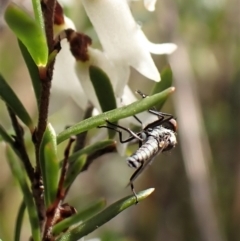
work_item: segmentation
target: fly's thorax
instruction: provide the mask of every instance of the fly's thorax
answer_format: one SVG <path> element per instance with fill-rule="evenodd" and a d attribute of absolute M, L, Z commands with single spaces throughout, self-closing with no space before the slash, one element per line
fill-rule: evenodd
<path fill-rule="evenodd" d="M 166 131 L 164 137 L 165 146 L 163 151 L 167 151 L 172 149 L 176 146 L 177 142 L 176 135 L 172 130 L 166 129 Z"/>
<path fill-rule="evenodd" d="M 144 141 L 146 141 L 148 137 L 148 133 L 143 131 L 143 132 L 140 133 L 140 138 Z"/>

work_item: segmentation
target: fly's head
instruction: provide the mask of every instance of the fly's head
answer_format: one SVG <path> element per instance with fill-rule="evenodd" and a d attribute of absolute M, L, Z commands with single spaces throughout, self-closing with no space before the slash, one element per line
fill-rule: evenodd
<path fill-rule="evenodd" d="M 177 142 L 176 136 L 177 128 L 177 123 L 176 119 L 173 118 L 168 121 L 169 122 L 164 123 L 163 128 L 164 126 L 165 131 L 164 133 L 162 142 L 164 142 L 163 149 L 163 151 L 167 151 L 172 149 L 176 146 Z"/>
<path fill-rule="evenodd" d="M 176 119 L 172 118 L 166 122 L 163 123 L 162 126 L 167 129 L 172 130 L 175 134 L 177 131 L 178 127 Z"/>

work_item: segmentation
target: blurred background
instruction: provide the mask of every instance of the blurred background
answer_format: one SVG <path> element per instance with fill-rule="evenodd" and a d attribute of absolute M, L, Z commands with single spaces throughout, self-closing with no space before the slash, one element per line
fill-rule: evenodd
<path fill-rule="evenodd" d="M 154 162 L 134 184 L 137 191 L 155 186 L 155 192 L 141 203 L 128 209 L 86 238 L 98 237 L 105 241 L 228 241 L 240 240 L 240 101 L 240 74 L 239 70 L 240 40 L 240 3 L 236 0 L 200 0 L 196 1 L 184 0 L 159 0 L 153 13 L 147 12 L 142 1 L 133 2 L 131 9 L 135 18 L 142 26 L 143 30 L 150 41 L 157 43 L 172 42 L 178 44 L 178 50 L 170 56 L 157 55 L 152 56 L 160 72 L 169 63 L 173 71 L 175 92 L 168 100 L 162 110 L 176 116 L 178 121 L 178 144 L 175 149 L 158 156 Z M 67 201 L 80 210 L 97 198 L 105 197 L 108 205 L 130 193 L 130 188 L 125 188 L 133 171 L 125 163 L 125 158 L 115 153 L 106 155 L 92 165 L 89 170 L 78 177 L 71 190 Z M 33 118 L 37 118 L 37 110 L 30 79 L 13 34 L 4 23 L 2 15 L 7 1 L 0 0 L 0 71 L 16 92 Z M 1 163 L 0 174 L 0 239 L 5 240 L 12 240 L 16 216 L 22 197 L 16 182 L 12 177 L 4 153 L 4 145 L 0 144 Z M 70 98 L 61 109 L 50 116 L 50 121 L 58 133 L 66 126 L 80 121 L 84 113 Z M 65 6 L 65 13 L 73 19 L 79 31 L 89 35 L 93 40 L 95 46 L 99 46 L 96 35 L 79 1 L 65 1 L 61 3 Z M 149 94 L 154 84 L 132 69 L 130 84 L 132 90 L 140 89 Z M 4 104 L 0 101 L 0 122 L 5 128 L 12 130 Z M 29 239 L 29 225 L 26 217 L 21 240 Z M 33 151 L 30 135 L 26 132 L 28 149 Z M 102 130 L 91 130 L 88 136 L 88 142 L 91 143 L 91 137 Z M 31 1 L 17 1 L 22 4 L 31 11 Z M 63 156 L 66 141 L 60 145 L 59 158 Z"/>

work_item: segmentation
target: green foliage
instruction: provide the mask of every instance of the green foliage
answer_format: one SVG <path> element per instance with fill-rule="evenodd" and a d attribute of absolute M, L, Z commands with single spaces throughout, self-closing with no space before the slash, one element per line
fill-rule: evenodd
<path fill-rule="evenodd" d="M 53 228 L 53 234 L 56 235 L 60 234 L 61 232 L 75 224 L 84 222 L 96 213 L 106 206 L 106 201 L 104 199 L 97 201 L 90 205 L 82 211 L 81 211 L 74 215 L 68 218 L 67 218 L 60 222 L 56 224 Z"/>
<path fill-rule="evenodd" d="M 77 156 L 74 162 L 70 163 L 66 176 L 65 183 L 64 181 L 64 186 L 65 188 L 69 188 L 81 171 L 86 163 L 87 159 L 87 155 L 86 154 L 82 154 L 82 155 Z"/>
<path fill-rule="evenodd" d="M 99 157 L 106 153 L 116 152 L 116 141 L 112 139 L 113 133 L 109 131 L 109 139 L 99 139 L 92 144 L 88 144 L 89 138 L 92 134 L 90 130 L 95 129 L 99 126 L 106 124 L 106 120 L 115 123 L 119 120 L 146 111 L 154 106 L 160 109 L 166 100 L 174 91 L 174 87 L 171 87 L 172 79 L 172 73 L 170 68 L 163 70 L 161 84 L 156 84 L 150 96 L 123 107 L 117 108 L 116 98 L 111 81 L 104 71 L 94 65 L 89 68 L 89 75 L 103 113 L 96 116 L 86 114 L 83 120 L 73 125 L 56 135 L 54 127 L 48 120 L 48 114 L 51 83 L 53 76 L 55 58 L 58 53 L 61 44 L 58 38 L 54 39 L 52 18 L 56 22 L 54 10 L 55 2 L 51 1 L 45 6 L 45 1 L 32 0 L 34 19 L 26 11 L 11 2 L 6 9 L 4 17 L 9 28 L 13 31 L 30 76 L 38 108 L 36 116 L 31 118 L 26 109 L 4 77 L 0 74 L 0 97 L 5 103 L 8 110 L 14 134 L 10 135 L 7 128 L 0 124 L 1 142 L 6 142 L 6 155 L 12 174 L 19 184 L 23 199 L 17 216 L 14 237 L 14 241 L 20 241 L 25 209 L 27 210 L 31 229 L 30 239 L 37 241 L 55 240 L 62 241 L 76 241 L 92 232 L 115 217 L 126 209 L 136 204 L 136 196 L 138 201 L 142 201 L 153 192 L 153 188 L 142 191 L 137 194 L 125 197 L 106 207 L 106 202 L 103 198 L 93 202 L 85 208 L 75 214 L 72 210 L 65 210 L 64 207 L 72 207 L 64 202 L 68 192 L 75 180 L 83 171 L 87 171 L 92 162 Z M 83 132 L 87 134 L 82 138 L 80 134 L 75 138 L 82 143 L 80 148 L 72 147 L 74 136 Z M 64 151 L 64 157 L 59 158 L 62 146 L 58 144 L 69 139 L 69 142 Z M 50 56 L 47 45 L 50 41 L 55 48 Z M 49 29 L 45 29 L 45 22 L 50 20 Z M 19 119 L 25 125 L 22 127 Z M 28 128 L 26 132 L 25 124 Z"/>
<path fill-rule="evenodd" d="M 96 143 L 92 144 L 94 145 L 87 146 L 80 150 L 75 152 L 71 155 L 70 154 L 69 161 L 70 163 L 77 162 L 75 161 L 83 155 L 88 155 L 95 152 L 96 151 L 103 149 L 108 146 L 111 145 L 115 144 L 115 141 L 110 139 L 108 140 L 100 141 Z"/>
<path fill-rule="evenodd" d="M 46 66 L 48 59 L 48 51 L 45 34 L 41 26 L 35 20 L 30 17 L 28 13 L 27 13 L 15 4 L 11 3 L 7 8 L 5 12 L 5 19 L 7 23 L 16 36 L 26 47 L 29 52 L 35 63 L 38 67 L 42 67 Z"/>
<path fill-rule="evenodd" d="M 39 106 L 39 104 L 41 90 L 42 89 L 41 82 L 39 74 L 38 68 L 35 63 L 24 44 L 19 40 L 18 41 L 19 47 L 21 51 L 22 55 L 24 59 L 30 75 L 33 87 L 35 94 L 36 100 Z"/>
<path fill-rule="evenodd" d="M 87 235 L 91 232 L 97 228 L 101 226 L 113 218 L 127 208 L 131 206 L 136 204 L 136 197 L 132 195 L 133 196 L 126 197 L 114 203 L 98 214 L 91 218 L 85 222 L 84 222 L 70 231 L 67 232 L 60 237 L 57 241 L 71 241 L 78 240 L 83 237 Z M 143 191 L 137 194 L 138 201 L 142 201 L 143 200 L 153 192 L 155 190 L 152 188 Z"/>
<path fill-rule="evenodd" d="M 103 113 L 114 109 L 117 108 L 116 101 L 116 100 L 111 82 L 106 73 L 99 68 L 95 66 L 90 66 L 89 70 L 91 82 L 92 82 L 93 86 Z M 113 138 L 115 134 L 112 130 L 108 130 L 109 136 L 109 138 Z"/>
<path fill-rule="evenodd" d="M 106 112 L 97 116 L 92 117 L 85 120 L 79 123 L 68 128 L 62 132 L 57 136 L 57 142 L 58 144 L 67 139 L 72 135 L 81 133 L 88 130 L 104 124 L 106 120 L 113 122 L 117 121 L 120 119 L 128 117 L 144 111 L 147 110 L 153 106 L 158 103 L 164 102 L 167 97 L 174 91 L 174 88 L 169 88 L 162 92 L 141 100 L 135 102 L 127 106 L 122 107 L 117 109 Z"/>
<path fill-rule="evenodd" d="M 14 147 L 14 142 L 13 138 L 9 135 L 2 125 L 0 125 L 0 134 L 3 140 L 8 143 L 12 146 L 13 149 Z"/>
<path fill-rule="evenodd" d="M 32 236 L 34 241 L 39 241 L 41 240 L 40 235 L 40 228 L 39 226 L 37 212 L 35 204 L 32 195 L 28 186 L 25 174 L 23 169 L 20 163 L 16 158 L 12 150 L 12 149 L 7 146 L 6 152 L 8 160 L 8 162 L 14 177 L 16 178 L 20 186 L 24 199 L 25 204 L 27 208 L 32 232 Z"/>
<path fill-rule="evenodd" d="M 28 126 L 31 131 L 33 131 L 33 123 L 30 117 L 25 108 L 15 93 L 5 80 L 1 74 L 0 75 L 0 94 L 1 98 L 5 101 L 6 105 L 10 107 L 14 112 L 22 121 L 26 126 Z"/>
<path fill-rule="evenodd" d="M 40 148 L 40 163 L 41 169 L 43 176 L 44 191 L 45 203 L 46 207 L 49 207 L 53 203 L 56 198 L 58 184 L 59 174 L 59 165 L 57 156 L 56 135 L 54 130 L 50 123 L 47 127 L 47 128 L 44 134 Z M 51 175 L 48 174 L 51 173 Z"/>
<path fill-rule="evenodd" d="M 111 82 L 106 74 L 99 68 L 95 66 L 90 66 L 89 73 L 90 71 L 90 77 L 95 91 L 98 99 L 101 106 L 102 112 L 105 112 L 116 108 L 117 107 L 116 103 L 116 99 L 114 93 L 111 83 Z"/>
<path fill-rule="evenodd" d="M 165 67 L 161 73 L 161 81 L 156 83 L 153 88 L 151 92 L 151 95 L 153 95 L 157 93 L 160 93 L 166 89 L 171 87 L 172 85 L 172 71 L 170 67 Z M 155 104 L 155 108 L 158 110 L 161 110 L 166 100 L 165 98 L 165 100 L 158 102 L 160 103 Z"/>
<path fill-rule="evenodd" d="M 15 229 L 15 234 L 14 241 L 20 241 L 21 228 L 22 228 L 24 214 L 26 207 L 25 203 L 26 202 L 22 201 L 21 205 L 20 205 L 17 217 Z"/>
<path fill-rule="evenodd" d="M 41 2 L 38 0 L 32 0 L 32 4 L 34 12 L 34 14 L 36 22 L 43 31 L 45 30 L 44 27 L 44 22 L 41 6 Z"/>

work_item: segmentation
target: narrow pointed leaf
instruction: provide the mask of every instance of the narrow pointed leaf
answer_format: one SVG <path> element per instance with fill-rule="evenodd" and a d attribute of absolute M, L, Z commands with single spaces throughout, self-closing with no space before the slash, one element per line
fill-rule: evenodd
<path fill-rule="evenodd" d="M 30 130 L 31 132 L 34 130 L 34 126 L 32 121 L 29 115 L 21 102 L 12 89 L 5 80 L 1 74 L 0 75 L 0 96 L 3 100 L 13 111 Z"/>
<path fill-rule="evenodd" d="M 22 225 L 24 214 L 26 207 L 25 203 L 26 202 L 22 201 L 21 205 L 20 205 L 17 217 L 15 229 L 14 236 L 14 241 L 20 241 L 20 238 Z"/>
<path fill-rule="evenodd" d="M 117 108 L 116 100 L 112 86 L 111 82 L 106 73 L 101 69 L 95 66 L 90 66 L 89 70 L 90 78 L 94 88 L 96 94 L 100 105 L 103 113 L 104 112 Z M 109 135 L 109 138 L 113 138 L 115 134 L 116 133 L 110 130 L 108 131 Z"/>
<path fill-rule="evenodd" d="M 91 205 L 87 208 L 85 210 L 81 211 L 74 215 L 68 218 L 67 218 L 60 222 L 56 224 L 53 228 L 53 235 L 57 235 L 63 231 L 64 230 L 68 228 L 72 225 L 76 224 L 80 222 L 83 222 L 88 219 L 95 214 L 105 207 L 106 203 L 107 202 L 103 199 L 100 200 Z"/>
<path fill-rule="evenodd" d="M 44 29 L 44 21 L 42 13 L 41 4 L 39 0 L 32 0 L 32 3 L 35 17 L 36 23 L 40 26 L 43 31 Z"/>
<path fill-rule="evenodd" d="M 95 152 L 111 145 L 115 145 L 117 141 L 109 139 L 111 140 L 106 140 L 99 142 L 95 143 L 92 145 L 86 147 L 72 154 L 69 158 L 70 163 L 73 162 L 78 159 L 81 155 L 85 154 L 87 155 L 91 154 Z"/>
<path fill-rule="evenodd" d="M 4 141 L 8 143 L 12 148 L 17 156 L 21 159 L 22 157 L 15 145 L 14 139 L 10 136 L 2 126 L 0 123 L 0 135 Z"/>
<path fill-rule="evenodd" d="M 161 81 L 156 83 L 155 84 L 151 92 L 151 96 L 152 95 L 159 93 L 172 86 L 172 79 L 173 81 L 172 75 L 172 71 L 170 67 L 165 67 L 161 73 Z M 157 110 L 161 110 L 161 109 L 168 97 L 167 95 L 166 98 L 162 101 L 156 104 L 155 107 Z"/>
<path fill-rule="evenodd" d="M 86 163 L 87 155 L 84 155 L 80 156 L 73 162 L 69 164 L 69 167 L 66 174 L 66 178 L 64 182 L 64 188 L 67 188 L 71 186 L 71 185 L 74 181 L 78 175 L 81 171 L 85 164 Z"/>
<path fill-rule="evenodd" d="M 40 78 L 38 68 L 33 59 L 29 53 L 27 49 L 23 43 L 18 39 L 18 43 L 23 57 L 27 66 L 31 79 L 37 102 L 37 103 L 39 107 L 39 103 L 41 90 L 42 87 Z"/>
<path fill-rule="evenodd" d="M 117 107 L 114 92 L 112 87 L 111 82 L 105 72 L 99 68 L 95 66 L 90 66 L 89 71 L 91 80 L 100 104 L 101 106 L 102 112 L 105 112 L 116 108 Z"/>
<path fill-rule="evenodd" d="M 66 178 L 64 183 L 64 187 L 67 188 L 72 184 L 78 175 L 82 170 L 85 166 L 87 159 L 88 155 L 89 155 L 99 150 L 101 150 L 109 146 L 116 145 L 116 141 L 112 140 L 106 140 L 104 141 L 95 143 L 95 144 L 88 146 L 72 154 L 69 158 L 69 166 L 67 171 Z"/>
<path fill-rule="evenodd" d="M 57 142 L 58 144 L 69 138 L 71 135 L 75 135 L 91 129 L 104 124 L 106 123 L 105 120 L 109 120 L 111 122 L 115 122 L 121 119 L 131 116 L 149 109 L 150 108 L 155 105 L 163 102 L 175 89 L 174 87 L 171 87 L 160 93 L 148 97 L 135 102 L 129 105 L 103 113 L 97 116 L 92 117 L 84 120 L 68 128 L 62 132 L 57 136 Z"/>
<path fill-rule="evenodd" d="M 14 142 L 13 138 L 9 135 L 1 124 L 0 125 L 0 134 L 3 140 L 8 143 L 12 146 L 13 149 L 14 147 Z"/>
<path fill-rule="evenodd" d="M 59 163 L 57 157 L 56 135 L 54 130 L 51 125 L 49 123 L 44 133 L 42 141 L 40 147 L 40 165 L 42 173 L 44 186 L 44 191 L 45 203 L 46 207 L 49 207 L 53 202 L 55 200 L 58 186 L 59 170 Z"/>
<path fill-rule="evenodd" d="M 6 147 L 7 159 L 10 167 L 14 177 L 15 177 L 20 185 L 21 190 L 23 194 L 24 200 L 25 203 L 28 211 L 28 214 L 30 222 L 32 234 L 32 237 L 34 241 L 41 241 L 40 232 L 38 217 L 35 204 L 33 198 L 32 193 L 31 193 L 27 183 L 26 176 L 19 160 L 17 160 L 12 150 L 9 146 Z"/>
<path fill-rule="evenodd" d="M 65 233 L 59 238 L 58 237 L 57 241 L 75 241 L 87 235 L 107 222 L 116 216 L 127 208 L 133 205 L 135 205 L 136 200 L 135 196 L 132 195 L 124 198 L 111 205 L 104 210 L 80 225 Z M 151 194 L 154 190 L 153 188 L 145 190 L 137 194 L 138 200 L 139 201 L 141 201 Z"/>
<path fill-rule="evenodd" d="M 14 33 L 19 40 L 25 45 L 37 66 L 42 67 L 46 66 L 48 59 L 48 49 L 45 34 L 42 28 L 35 20 L 31 18 L 29 14 L 15 4 L 11 2 L 8 6 L 5 12 L 5 19 L 8 25 Z"/>

